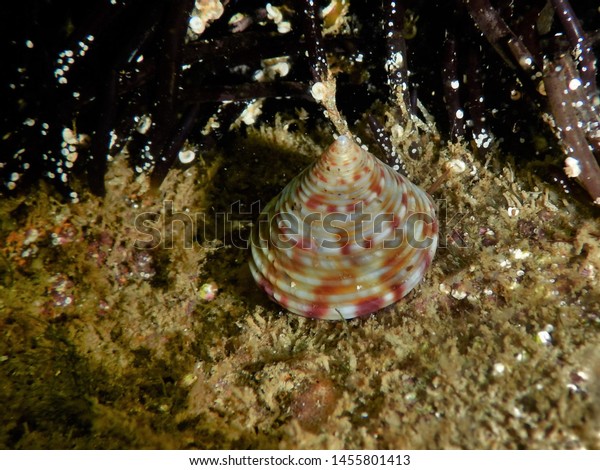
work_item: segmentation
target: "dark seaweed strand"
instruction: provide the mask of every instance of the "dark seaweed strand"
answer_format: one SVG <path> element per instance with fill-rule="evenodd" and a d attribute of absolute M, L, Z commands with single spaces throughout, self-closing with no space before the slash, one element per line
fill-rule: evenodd
<path fill-rule="evenodd" d="M 56 53 L 67 51 L 63 44 L 70 44 L 75 56 L 85 46 L 91 56 L 81 60 L 77 57 L 74 65 L 61 76 L 52 74 L 65 64 L 66 57 L 61 56 L 62 63 L 53 63 L 54 57 L 51 49 L 47 64 L 37 60 L 32 60 L 38 71 L 48 69 L 49 75 L 45 78 L 38 72 L 33 81 L 46 91 L 36 91 L 32 86 L 34 98 L 27 100 L 28 109 L 18 111 L 23 113 L 20 122 L 34 118 L 36 123 L 31 127 L 11 123 L 16 138 L 10 137 L 8 143 L 14 147 L 13 153 L 21 152 L 2 168 L 4 186 L 10 190 L 25 179 L 25 172 L 32 178 L 38 176 L 52 178 L 59 188 L 72 165 L 65 168 L 65 158 L 60 155 L 61 135 L 63 128 L 76 126 L 78 133 L 106 136 L 106 129 L 115 128 L 110 140 L 118 142 L 109 150 L 112 155 L 128 141 L 121 136 L 134 136 L 146 143 L 154 141 L 135 130 L 134 118 L 148 114 L 154 103 L 157 92 L 154 78 L 163 66 L 159 59 L 167 42 L 157 44 L 159 37 L 166 38 L 165 24 L 169 22 L 163 13 L 166 4 L 158 0 L 132 0 L 105 8 L 106 2 L 101 2 L 102 8 L 96 8 L 88 21 L 82 21 L 80 14 L 76 32 L 52 47 Z M 305 29 L 295 27 L 292 34 L 298 33 L 292 38 L 271 32 L 257 31 L 249 26 L 260 24 L 260 8 L 247 26 L 236 26 L 241 33 L 231 35 L 228 31 L 227 20 L 232 15 L 224 14 L 222 19 L 214 22 L 208 35 L 183 47 L 184 56 L 183 63 L 187 64 L 195 42 L 205 51 L 199 54 L 204 62 L 214 62 L 210 41 L 223 45 L 225 52 L 219 56 L 228 56 L 226 66 L 207 67 L 217 79 L 190 81 L 183 84 L 184 88 L 179 96 L 174 97 L 177 115 L 170 124 L 163 141 L 163 148 L 172 149 L 173 142 L 179 142 L 183 119 L 180 114 L 189 111 L 181 104 L 191 96 L 190 106 L 198 102 L 215 103 L 230 98 L 239 100 L 273 96 L 298 96 L 304 98 L 309 85 L 303 73 L 294 75 L 288 82 L 254 83 L 248 75 L 237 75 L 241 83 L 225 81 L 232 77 L 231 72 L 236 65 L 246 64 L 244 54 L 252 55 L 252 60 L 279 55 L 271 52 L 282 51 L 282 55 L 289 55 L 291 59 L 304 62 L 305 49 L 314 51 L 307 54 L 309 63 L 317 56 L 324 57 L 323 49 L 342 54 L 349 54 L 359 48 L 369 49 L 368 44 L 372 38 L 358 37 L 335 37 L 321 43 L 316 14 L 317 8 L 313 2 L 309 2 L 313 13 L 313 34 L 307 34 Z M 485 0 L 459 0 L 464 4 L 474 22 L 488 41 L 516 71 L 525 87 L 537 89 L 540 93 L 528 97 L 538 104 L 550 104 L 543 93 L 544 87 L 541 55 L 535 46 L 543 45 L 547 53 L 559 58 L 566 54 L 565 61 L 574 67 L 565 68 L 565 77 L 560 82 L 564 87 L 576 82 L 582 71 L 582 62 L 571 58 L 560 37 L 547 40 L 531 27 L 536 21 L 515 17 L 512 9 L 499 9 L 507 2 L 494 2 L 498 9 Z M 473 131 L 476 142 L 479 135 L 476 127 L 480 120 L 476 117 L 480 94 L 477 78 L 481 76 L 476 70 L 490 63 L 489 58 L 482 54 L 482 49 L 473 43 L 471 50 L 459 39 L 458 44 L 458 77 L 465 76 L 465 81 L 460 83 L 465 112 L 473 118 Z M 587 142 L 598 152 L 598 117 L 597 107 L 588 94 L 582 99 L 580 94 L 587 90 L 582 86 L 568 96 L 578 125 L 582 126 Z M 94 161 L 85 158 L 85 148 L 79 149 L 80 155 L 74 169 L 84 169 L 88 174 L 97 175 L 92 165 L 104 158 L 107 140 L 104 136 L 101 142 L 92 142 Z M 141 24 L 149 11 L 161 14 L 149 21 L 151 26 L 144 35 Z M 597 32 L 590 31 L 580 47 L 589 46 L 600 36 Z M 114 78 L 110 77 L 116 71 L 118 76 L 116 98 L 116 116 L 113 120 L 113 125 L 108 124 L 115 113 L 114 100 Z M 37 47 L 30 52 L 38 53 L 39 36 L 32 36 L 28 33 L 21 38 L 34 40 Z M 516 23 L 509 28 L 501 15 L 516 19 Z M 123 42 L 110 41 L 114 31 L 119 31 Z M 154 164 L 142 165 L 138 171 L 148 171 Z M 255 33 L 259 38 L 255 46 L 249 46 Z M 324 69 L 324 59 L 311 69 Z M 136 156 L 130 144 L 131 161 L 136 164 Z M 528 34 L 521 34 L 520 25 L 529 28 Z M 64 170 L 58 173 L 55 166 L 62 162 Z M 89 74 L 90 66 L 103 74 Z M 314 79 L 325 74 L 322 70 L 312 75 Z M 298 0 L 295 4 L 304 6 L 308 0 Z M 143 54 L 145 59 L 141 62 L 135 61 Z M 160 119 L 158 115 L 152 115 L 155 123 Z M 460 20 L 467 16 L 460 10 Z M 105 54 L 106 50 L 113 48 L 112 54 Z M 61 77 L 69 81 L 62 83 L 58 81 Z M 15 177 L 16 181 L 11 179 L 13 172 L 18 173 Z M 389 7 L 393 5 L 392 0 L 386 0 Z M 227 55 L 241 51 L 236 57 Z M 207 114 L 203 108 L 198 116 Z M 189 22 L 184 17 L 183 28 Z M 409 101 L 414 104 L 414 92 Z M 32 139 L 24 139 L 24 135 L 31 135 Z M 381 12 L 381 18 L 385 19 L 386 12 Z M 311 40 L 317 45 L 310 49 Z M 397 10 L 401 10 L 402 5 L 396 4 Z M 548 119 L 549 123 L 561 120 Z M 301 19 L 304 15 L 298 14 L 296 18 Z M 123 30 L 122 25 L 132 26 Z M 100 56 L 94 52 L 100 48 Z M 48 159 L 40 162 L 40 156 Z M 532 83 L 543 85 L 531 87 Z M 301 35 L 304 31 L 304 45 Z M 186 71 L 186 77 L 193 77 Z M 535 9 L 528 12 L 535 14 Z"/>
<path fill-rule="evenodd" d="M 108 66 L 108 70 L 98 93 L 98 114 L 95 127 L 92 132 L 91 137 L 90 153 L 87 166 L 88 182 L 93 193 L 100 195 L 105 194 L 104 179 L 97 176 L 106 174 L 107 158 L 110 153 L 111 139 L 116 135 L 115 128 L 118 103 L 119 88 L 123 88 L 118 74 L 132 65 L 155 35 L 157 31 L 157 24 L 161 17 L 162 10 L 158 8 L 148 8 L 143 15 L 138 16 L 139 21 L 135 26 L 130 38 L 124 47 L 116 52 L 115 57 Z M 87 96 L 88 100 L 96 100 L 94 96 Z"/>
<path fill-rule="evenodd" d="M 182 62 L 180 56 L 184 34 L 188 23 L 189 11 L 185 12 L 177 5 L 171 2 L 171 17 L 166 19 L 167 27 L 161 30 L 163 41 L 158 46 L 158 54 L 165 58 L 157 61 L 151 50 L 142 63 L 137 63 L 147 44 L 163 21 L 164 4 L 160 2 L 130 2 L 125 4 L 104 8 L 95 19 L 96 11 L 90 14 L 91 21 L 84 21 L 70 41 L 77 44 L 82 51 L 92 50 L 91 45 L 97 46 L 98 39 L 93 36 L 92 32 L 113 29 L 125 12 L 134 14 L 136 21 L 132 23 L 134 32 L 126 30 L 124 36 L 131 39 L 127 46 L 115 48 L 113 59 L 98 61 L 106 71 L 101 79 L 91 74 L 88 81 L 74 84 L 63 75 L 70 73 L 68 68 L 61 69 L 62 74 L 43 82 L 62 89 L 61 97 L 55 92 L 48 92 L 44 98 L 46 113 L 41 110 L 32 110 L 31 115 L 36 117 L 41 127 L 39 131 L 47 139 L 30 139 L 40 144 L 27 146 L 49 160 L 48 167 L 53 171 L 63 158 L 52 150 L 59 145 L 62 128 L 71 125 L 78 111 L 87 108 L 86 113 L 95 117 L 91 130 L 92 143 L 85 167 L 89 175 L 93 190 L 100 194 L 103 190 L 102 178 L 97 177 L 104 174 L 111 140 L 117 138 L 115 127 L 121 129 L 137 114 L 144 113 L 141 95 L 152 96 L 151 79 L 156 72 L 159 76 L 158 85 L 158 98 L 153 115 L 154 128 L 160 129 L 149 136 L 140 136 L 153 145 L 142 152 L 151 155 L 165 143 L 173 152 L 173 143 L 181 142 L 182 129 L 188 129 L 189 125 L 174 127 L 175 118 L 174 111 L 178 106 L 174 92 Z M 220 101 L 231 98 L 235 100 L 268 96 L 308 95 L 306 91 L 307 86 L 298 82 L 272 84 L 250 83 L 238 90 L 209 90 L 204 95 L 207 101 Z M 15 166 L 24 161 L 25 170 L 29 168 L 29 162 L 33 157 L 25 157 L 21 151 L 15 155 Z M 115 115 L 117 108 L 124 108 L 120 115 L 131 116 L 119 119 L 119 125 L 115 126 Z M 316 51 L 324 64 L 324 54 L 318 38 Z M 78 90 L 71 106 L 62 96 L 66 94 L 75 96 L 74 90 Z M 67 177 L 67 171 L 52 172 L 51 178 Z M 121 148 L 127 142 L 122 137 L 116 148 Z M 320 30 L 314 27 L 316 37 L 320 38 Z M 170 159 L 163 155 L 166 168 Z M 62 117 L 57 118 L 55 110 L 60 110 Z M 122 75 L 126 66 L 134 67 Z M 166 170 L 160 169 L 157 174 L 166 174 Z M 63 65 L 61 56 L 56 65 Z M 122 103 L 117 102 L 117 97 L 123 97 Z M 43 142 L 49 140 L 50 135 L 55 142 Z M 132 102 L 136 109 L 129 109 Z M 228 105 L 227 110 L 236 108 Z M 190 1 L 188 9 L 194 5 Z M 160 121 L 167 125 L 157 125 Z M 27 132 L 35 132 L 26 127 Z M 141 171 L 149 167 L 139 167 Z M 135 89 L 144 86 L 139 92 Z M 293 42 L 286 47 L 293 47 Z M 18 174 L 11 183 L 18 179 Z"/>
<path fill-rule="evenodd" d="M 240 106 L 258 98 L 277 97 L 291 97 L 295 96 L 310 99 L 306 83 L 290 81 L 275 81 L 271 82 L 250 82 L 231 85 L 202 86 L 182 90 L 182 101 L 195 103 L 230 102 L 235 103 L 219 106 L 220 119 L 225 119 L 227 129 L 235 118 L 231 112 L 241 110 Z M 289 39 L 270 34 L 251 32 L 241 35 L 239 31 L 234 36 L 205 41 L 197 41 L 185 47 L 184 52 L 185 63 L 194 62 L 196 57 L 210 58 L 211 56 L 226 57 L 234 63 L 252 58 L 252 62 L 259 63 L 262 58 L 297 53 L 297 49 Z M 151 179 L 151 186 L 156 189 L 165 177 L 185 139 L 180 139 L 184 128 L 187 135 L 191 129 L 192 121 L 184 125 L 180 124 L 170 142 L 163 150 L 156 168 Z M 316 26 L 316 15 L 313 22 L 309 22 L 310 33 L 306 35 L 318 59 L 312 66 L 313 77 L 325 75 L 327 70 L 320 29 Z M 258 19 L 266 14 L 262 9 L 254 14 Z M 316 12 L 314 5 L 311 11 Z M 179 149 L 175 144 L 179 142 Z"/>
<path fill-rule="evenodd" d="M 384 3 L 384 11 L 383 30 L 385 35 L 387 51 L 387 56 L 385 64 L 388 80 L 388 85 L 395 100 L 401 99 L 408 114 L 415 112 L 411 102 L 408 86 L 407 52 L 406 43 L 402 31 L 405 15 L 405 8 L 399 0 L 386 0 Z M 405 122 L 410 117 L 401 115 L 401 119 Z"/>
<path fill-rule="evenodd" d="M 555 122 L 555 127 L 560 139 L 561 144 L 566 155 L 573 159 L 573 164 L 578 170 L 575 174 L 583 186 L 596 204 L 600 204 L 600 167 L 589 146 L 583 130 L 579 125 L 579 120 L 573 105 L 567 75 L 565 71 L 569 66 L 570 59 L 565 56 L 553 62 L 549 61 L 544 69 L 544 83 L 550 106 Z"/>
<path fill-rule="evenodd" d="M 157 63 L 151 49 L 156 46 L 160 23 L 162 16 L 161 11 L 153 10 L 141 20 L 129 46 L 124 48 L 123 55 L 123 63 L 118 85 L 119 113 L 116 119 L 109 149 L 109 154 L 113 157 L 119 154 L 127 144 L 132 163 L 136 164 L 142 162 L 144 169 L 152 168 L 154 161 L 144 161 L 149 153 L 149 147 L 147 147 L 149 130 L 141 131 L 143 119 L 150 118 L 150 111 L 154 98 L 153 82 L 157 72 Z"/>
<path fill-rule="evenodd" d="M 257 61 L 269 57 L 297 54 L 299 45 L 304 48 L 304 42 L 292 32 L 282 35 L 275 33 L 260 31 L 249 31 L 242 34 L 238 33 L 228 36 L 213 38 L 206 40 L 199 39 L 185 45 L 183 63 L 191 64 L 201 59 L 206 63 L 212 66 L 216 62 L 222 62 L 225 56 L 229 62 L 236 64 L 252 56 Z"/>
<path fill-rule="evenodd" d="M 111 4 L 102 2 L 82 20 L 78 28 L 61 43 L 53 44 L 54 36 L 50 37 L 47 45 L 42 37 L 36 37 L 34 53 L 38 53 L 35 69 L 28 69 L 27 73 L 37 77 L 34 88 L 23 90 L 25 107 L 19 111 L 18 115 L 36 119 L 33 127 L 23 126 L 12 133 L 8 146 L 24 146 L 23 151 L 18 150 L 7 168 L 10 172 L 22 162 L 24 169 L 23 180 L 37 176 L 50 180 L 62 194 L 77 202 L 78 196 L 71 186 L 69 177 L 77 167 L 82 167 L 88 175 L 92 191 L 101 194 L 103 190 L 103 179 L 97 176 L 104 174 L 115 114 L 118 106 L 117 99 L 120 89 L 119 75 L 122 68 L 128 65 L 146 39 L 140 40 L 137 36 L 146 38 L 152 35 L 152 28 L 145 28 L 144 18 L 157 10 L 151 4 L 141 10 L 148 15 L 135 15 L 139 20 L 132 32 L 128 30 L 122 35 L 126 46 L 107 51 L 106 43 L 110 31 L 141 3 Z M 63 141 L 63 130 L 72 127 L 74 131 L 88 133 L 92 136 L 89 150 L 84 145 Z M 39 60 L 39 50 L 44 53 L 42 57 L 49 57 L 49 61 Z M 91 115 L 95 123 L 81 124 L 81 120 L 88 121 Z M 70 158 L 79 152 L 79 157 L 76 162 Z M 68 149 L 70 154 L 62 153 Z M 36 130 L 39 122 L 41 129 Z"/>
<path fill-rule="evenodd" d="M 463 6 L 458 2 L 450 13 L 452 18 L 445 31 L 443 43 L 441 72 L 444 101 L 450 127 L 450 137 L 454 141 L 464 138 L 469 130 L 474 143 L 480 154 L 485 154 L 493 141 L 493 136 L 485 124 L 487 119 L 487 114 L 484 103 L 483 80 L 485 75 L 481 64 L 482 46 L 464 39 L 466 27 L 470 30 L 469 25 L 463 24 L 464 12 Z M 457 31 L 460 31 L 461 41 L 457 37 Z"/>
<path fill-rule="evenodd" d="M 188 129 L 192 123 L 183 124 L 190 116 L 188 112 L 182 123 L 182 129 L 173 124 L 177 122 L 176 109 L 177 87 L 181 79 L 183 48 L 190 14 L 194 5 L 194 0 L 179 0 L 170 2 L 166 12 L 165 30 L 160 48 L 162 52 L 158 60 L 158 73 L 157 98 L 152 116 L 153 120 L 150 135 L 149 157 L 154 160 L 155 164 L 151 179 L 151 189 L 157 189 L 173 163 L 172 155 L 175 151 L 169 147 L 168 142 L 174 143 L 180 140 L 177 136 L 181 133 L 183 128 Z M 197 115 L 198 109 L 191 115 Z M 183 145 L 184 139 L 179 146 Z"/>
<path fill-rule="evenodd" d="M 261 82 L 245 83 L 237 85 L 225 85 L 219 86 L 198 88 L 184 92 L 185 101 L 199 102 L 246 101 L 259 98 L 280 97 L 302 97 L 309 99 L 306 83 L 289 81 L 275 81 L 273 82 Z"/>
<path fill-rule="evenodd" d="M 197 102 L 188 108 L 176 127 L 174 132 L 170 139 L 164 147 L 162 151 L 161 161 L 157 164 L 150 177 L 150 188 L 154 190 L 158 189 L 164 180 L 170 170 L 177 159 L 178 154 L 192 130 L 201 108 L 201 103 Z"/>
<path fill-rule="evenodd" d="M 481 56 L 482 52 L 480 45 L 476 44 L 469 44 L 467 52 L 466 70 L 467 82 L 467 101 L 465 105 L 469 111 L 470 119 L 469 124 L 478 153 L 482 156 L 486 154 L 494 141 L 494 136 L 487 125 L 487 116 L 483 86 L 484 74 L 482 68 Z"/>
<path fill-rule="evenodd" d="M 455 35 L 453 31 L 447 29 L 445 33 L 443 52 L 442 78 L 444 94 L 444 100 L 450 124 L 450 133 L 453 140 L 456 141 L 465 136 L 465 122 L 464 111 L 462 107 L 459 92 L 460 84 L 457 61 L 457 47 Z"/>
<path fill-rule="evenodd" d="M 570 103 L 578 118 L 578 125 L 584 132 L 588 141 L 597 159 L 600 155 L 600 105 L 597 98 L 590 97 L 584 86 L 582 86 L 583 81 L 579 72 L 573 60 L 564 54 L 560 54 L 558 60 L 563 64 L 566 81 L 568 85 L 568 92 L 563 94 L 569 98 Z"/>
<path fill-rule="evenodd" d="M 150 7 L 144 14 L 139 16 L 139 22 L 135 27 L 130 40 L 122 49 L 116 51 L 115 57 L 108 66 L 98 90 L 84 90 L 83 95 L 87 103 L 96 102 L 98 114 L 96 120 L 96 124 L 91 134 L 91 141 L 86 168 L 88 176 L 88 183 L 92 192 L 98 195 L 105 195 L 104 177 L 99 179 L 98 175 L 104 175 L 107 167 L 107 158 L 110 153 L 111 140 L 115 134 L 115 123 L 117 114 L 119 87 L 119 75 L 120 71 L 130 66 L 156 32 L 156 22 L 160 17 L 160 11 Z M 78 112 L 74 108 L 73 113 Z"/>
<path fill-rule="evenodd" d="M 385 157 L 383 160 L 385 163 L 404 176 L 408 177 L 405 165 L 395 150 L 387 132 L 382 125 L 373 115 L 369 114 L 367 117 L 368 123 L 378 145 L 382 151 Z"/>
<path fill-rule="evenodd" d="M 28 26 L 44 22 L 49 12 L 38 5 L 31 10 L 32 18 L 28 25 L 17 25 L 20 35 L 10 38 L 18 46 L 19 60 L 18 76 L 11 77 L 14 95 L 10 97 L 16 106 L 7 106 L 6 123 L 12 127 L 4 137 L 0 167 L 3 171 L 3 186 L 12 191 L 15 187 L 40 177 L 52 182 L 63 196 L 77 198 L 77 194 L 70 188 L 68 169 L 74 165 L 60 153 L 63 127 L 71 127 L 72 111 L 77 105 L 81 96 L 78 90 L 72 88 L 70 79 L 73 69 L 76 69 L 86 52 L 92 48 L 95 32 L 101 30 L 122 11 L 122 7 L 112 8 L 104 3 L 94 15 L 89 15 L 85 25 L 85 32 L 80 29 L 75 31 L 59 44 L 62 32 L 50 37 L 46 28 Z M 5 67 L 12 65 L 9 61 Z"/>
<path fill-rule="evenodd" d="M 556 14 L 561 22 L 573 50 L 579 57 L 579 68 L 584 87 L 587 91 L 588 96 L 593 97 L 597 95 L 596 78 L 597 69 L 596 66 L 596 58 L 593 52 L 592 44 L 588 39 L 579 20 L 575 14 L 568 0 L 551 0 L 552 5 Z"/>
<path fill-rule="evenodd" d="M 88 181 L 91 190 L 96 194 L 101 196 L 105 195 L 104 177 L 97 177 L 105 174 L 109 152 L 110 143 L 116 114 L 117 100 L 117 88 L 118 76 L 115 69 L 111 69 L 107 75 L 104 88 L 100 93 L 100 112 L 97 121 L 97 126 L 92 135 L 89 160 Z"/>
<path fill-rule="evenodd" d="M 315 82 L 322 82 L 328 78 L 328 65 L 323 46 L 323 41 L 321 29 L 317 18 L 318 16 L 314 0 L 304 0 L 304 12 L 306 36 L 306 43 L 312 77 Z"/>
<path fill-rule="evenodd" d="M 600 108 L 596 78 L 597 71 L 596 58 L 593 51 L 594 37 L 585 33 L 579 20 L 575 15 L 572 7 L 567 0 L 553 0 L 552 5 L 564 28 L 572 49 L 572 55 L 578 66 L 575 72 L 571 66 L 564 69 L 568 75 L 569 82 L 574 84 L 581 83 L 582 86 L 574 87 L 570 91 L 577 95 L 577 99 L 572 100 L 575 106 L 587 138 L 597 158 L 600 156 Z"/>
<path fill-rule="evenodd" d="M 500 14 L 491 4 L 489 0 L 462 0 L 470 15 L 478 28 L 498 53 L 511 67 L 515 67 L 515 63 L 528 74 L 531 80 L 538 82 L 541 80 L 541 75 L 537 73 L 541 67 L 541 64 L 536 63 L 536 59 L 523 42 L 510 28 L 503 19 Z"/>
<path fill-rule="evenodd" d="M 582 100 L 578 100 L 575 92 L 581 83 L 571 56 L 562 53 L 552 60 L 545 58 L 542 71 L 526 45 L 514 34 L 487 0 L 463 0 L 476 25 L 501 55 L 505 57 L 504 45 L 523 70 L 527 72 L 536 89 L 546 96 L 553 117 L 548 121 L 558 137 L 563 150 L 567 157 L 565 170 L 569 176 L 577 178 L 596 204 L 600 204 L 600 169 L 597 161 L 590 148 L 590 144 L 596 147 L 598 143 L 597 131 L 599 126 L 598 114 L 593 103 L 594 97 L 587 96 Z M 576 33 L 579 38 L 582 33 L 575 26 Z"/>

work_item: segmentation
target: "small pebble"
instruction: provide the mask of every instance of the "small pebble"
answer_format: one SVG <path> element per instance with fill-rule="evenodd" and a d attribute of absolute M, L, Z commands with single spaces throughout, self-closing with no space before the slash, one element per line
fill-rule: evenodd
<path fill-rule="evenodd" d="M 215 298 L 218 291 L 218 285 L 214 282 L 209 282 L 211 283 L 206 283 L 201 286 L 199 292 L 199 297 L 204 300 L 211 301 Z"/>

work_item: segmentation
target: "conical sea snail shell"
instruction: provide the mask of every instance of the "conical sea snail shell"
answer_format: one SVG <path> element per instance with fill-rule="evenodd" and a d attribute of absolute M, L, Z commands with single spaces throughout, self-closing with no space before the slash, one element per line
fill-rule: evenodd
<path fill-rule="evenodd" d="M 425 192 L 355 143 L 349 136 L 342 135 L 317 160 L 297 176 L 264 208 L 253 230 L 250 267 L 255 280 L 272 299 L 290 311 L 303 316 L 334 320 L 344 318 L 348 319 L 372 313 L 399 300 L 416 286 L 431 263 L 438 242 L 438 225 L 432 201 Z"/>

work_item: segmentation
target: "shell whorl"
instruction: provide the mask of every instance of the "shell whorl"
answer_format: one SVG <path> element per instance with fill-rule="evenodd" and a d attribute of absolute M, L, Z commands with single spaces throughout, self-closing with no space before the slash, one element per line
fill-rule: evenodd
<path fill-rule="evenodd" d="M 345 135 L 339 137 L 320 157 L 291 181 L 262 211 L 252 233 L 250 269 L 256 282 L 272 299 L 290 311 L 303 316 L 333 320 L 348 319 L 368 314 L 394 303 L 413 289 L 429 267 L 437 246 L 438 226 L 433 205 L 427 193 L 356 144 L 350 137 Z"/>

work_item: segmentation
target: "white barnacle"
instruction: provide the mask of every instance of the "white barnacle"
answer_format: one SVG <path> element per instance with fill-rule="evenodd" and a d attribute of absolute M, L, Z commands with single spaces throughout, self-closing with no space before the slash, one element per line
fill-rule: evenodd
<path fill-rule="evenodd" d="M 262 113 L 262 106 L 263 100 L 254 100 L 250 102 L 242 112 L 238 119 L 240 121 L 249 126 L 255 124 L 256 120 Z"/>
<path fill-rule="evenodd" d="M 289 58 L 288 56 L 282 56 L 262 60 L 261 63 L 262 69 L 258 70 L 254 73 L 253 80 L 261 82 L 270 81 L 274 79 L 278 76 L 283 77 L 289 74 L 290 69 Z"/>
<path fill-rule="evenodd" d="M 493 366 L 493 375 L 495 376 L 499 376 L 503 375 L 506 369 L 506 366 L 502 363 L 495 363 Z"/>
<path fill-rule="evenodd" d="M 552 338 L 550 332 L 544 330 L 539 332 L 538 332 L 536 336 L 539 343 L 546 345 L 550 344 L 552 342 Z"/>
<path fill-rule="evenodd" d="M 117 136 L 114 129 L 110 131 L 109 136 L 110 134 L 110 139 L 109 148 L 112 149 L 116 143 L 117 141 Z M 108 156 L 107 154 L 107 160 L 109 160 L 108 157 L 110 157 L 110 153 Z"/>
<path fill-rule="evenodd" d="M 140 117 L 135 116 L 134 120 L 137 124 L 136 129 L 140 134 L 146 134 L 146 133 L 150 128 L 152 124 L 152 120 L 150 116 L 148 115 L 144 115 Z"/>
<path fill-rule="evenodd" d="M 64 128 L 62 132 L 63 141 L 67 144 L 77 144 L 78 142 L 77 138 L 75 134 L 72 129 L 68 128 Z"/>
<path fill-rule="evenodd" d="M 282 34 L 286 34 L 292 30 L 291 22 L 287 21 L 282 21 L 277 24 L 278 33 Z"/>
<path fill-rule="evenodd" d="M 272 6 L 270 3 L 267 3 L 265 9 L 266 7 L 267 14 L 269 19 L 270 19 L 276 24 L 280 23 L 283 19 L 283 15 L 281 12 L 280 8 Z"/>
<path fill-rule="evenodd" d="M 476 136 L 475 137 L 475 142 L 478 148 L 489 148 L 493 140 L 493 137 L 487 133 L 486 129 L 482 129 L 481 133 Z"/>
<path fill-rule="evenodd" d="M 324 99 L 326 92 L 326 85 L 322 82 L 316 82 L 311 88 L 311 94 L 315 101 L 320 102 Z"/>
<path fill-rule="evenodd" d="M 184 164 L 188 164 L 190 163 L 195 159 L 196 155 L 195 151 L 191 149 L 187 149 L 189 150 L 183 150 L 179 152 L 178 157 L 180 162 Z"/>
<path fill-rule="evenodd" d="M 285 62 L 280 62 L 278 63 L 273 65 L 272 68 L 273 72 L 277 74 L 281 77 L 285 77 L 289 73 L 290 69 L 289 63 Z"/>
<path fill-rule="evenodd" d="M 565 158 L 565 164 L 564 171 L 567 176 L 572 178 L 577 177 L 581 174 L 582 170 L 579 162 L 576 158 L 570 157 Z"/>
<path fill-rule="evenodd" d="M 577 89 L 581 86 L 582 82 L 581 81 L 579 78 L 575 78 L 571 79 L 568 85 L 569 89 L 573 91 Z"/>
<path fill-rule="evenodd" d="M 391 72 L 398 69 L 402 66 L 404 62 L 404 58 L 402 52 L 396 52 L 394 53 L 393 53 L 385 64 L 385 67 L 388 72 Z"/>
<path fill-rule="evenodd" d="M 528 68 L 532 66 L 533 62 L 533 58 L 529 56 L 527 57 L 525 57 L 519 60 L 520 65 L 525 68 Z"/>
<path fill-rule="evenodd" d="M 527 251 L 522 251 L 522 250 L 518 248 L 516 249 L 511 249 L 509 250 L 513 256 L 515 260 L 522 260 L 530 257 L 531 253 Z"/>
<path fill-rule="evenodd" d="M 464 291 L 459 289 L 452 289 L 451 292 L 451 296 L 456 299 L 458 300 L 462 300 L 466 298 L 468 294 Z"/>
<path fill-rule="evenodd" d="M 204 32 L 205 28 L 205 24 L 203 20 L 198 16 L 193 16 L 190 18 L 189 25 L 190 28 L 195 34 L 200 35 Z"/>
<path fill-rule="evenodd" d="M 453 172 L 451 173 L 459 174 L 465 171 L 466 170 L 466 166 L 465 162 L 459 159 L 454 159 L 446 163 L 445 168 L 447 170 Z"/>

